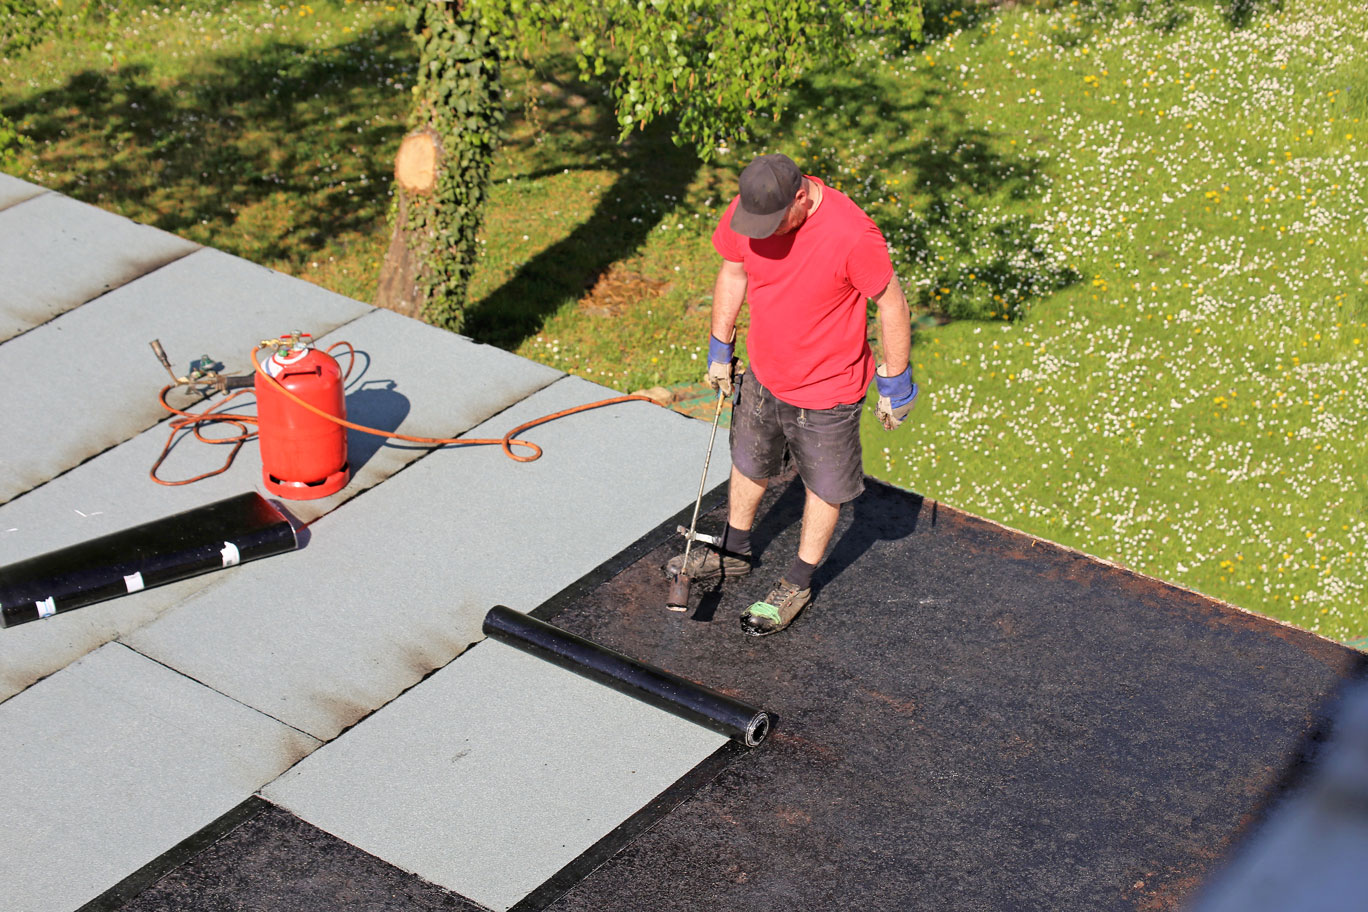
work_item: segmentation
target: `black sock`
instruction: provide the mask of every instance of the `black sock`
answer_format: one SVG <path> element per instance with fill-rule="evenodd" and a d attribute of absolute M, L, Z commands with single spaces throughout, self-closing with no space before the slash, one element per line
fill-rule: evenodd
<path fill-rule="evenodd" d="M 812 577 L 817 565 L 805 562 L 799 557 L 795 557 L 794 562 L 784 576 L 785 580 L 801 589 L 810 588 Z"/>
<path fill-rule="evenodd" d="M 722 538 L 721 546 L 723 550 L 737 555 L 750 556 L 752 548 L 750 540 L 750 530 L 740 530 L 728 524 Z"/>

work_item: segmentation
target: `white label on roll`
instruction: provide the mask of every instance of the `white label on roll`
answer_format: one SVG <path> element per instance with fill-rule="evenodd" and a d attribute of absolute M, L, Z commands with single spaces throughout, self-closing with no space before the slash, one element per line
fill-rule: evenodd
<path fill-rule="evenodd" d="M 46 618 L 55 615 L 56 611 L 54 597 L 50 597 L 42 601 L 35 602 L 38 611 L 38 615 L 40 619 Z"/>
<path fill-rule="evenodd" d="M 144 582 L 139 571 L 125 577 L 124 578 L 128 593 L 139 591 L 145 588 Z"/>
<path fill-rule="evenodd" d="M 221 551 L 223 568 L 230 567 L 240 564 L 240 554 L 238 548 L 231 542 L 225 542 Z"/>

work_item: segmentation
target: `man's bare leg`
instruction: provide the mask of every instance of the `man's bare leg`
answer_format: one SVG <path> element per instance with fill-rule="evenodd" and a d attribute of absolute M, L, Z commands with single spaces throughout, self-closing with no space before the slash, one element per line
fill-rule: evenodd
<path fill-rule="evenodd" d="M 751 636 L 764 636 L 784 630 L 811 601 L 811 578 L 816 566 L 824 556 L 834 532 L 840 513 L 840 505 L 827 503 L 807 489 L 797 558 L 783 577 L 770 591 L 763 601 L 753 604 L 742 614 L 740 621 L 743 631 Z"/>
<path fill-rule="evenodd" d="M 729 487 L 729 524 L 737 530 L 748 531 L 752 528 L 759 505 L 767 487 L 768 479 L 757 481 L 745 476 L 733 465 Z"/>
<path fill-rule="evenodd" d="M 810 490 L 805 489 L 806 493 L 798 553 L 798 557 L 808 564 L 815 565 L 820 563 L 825 554 L 834 532 L 840 513 L 840 504 L 833 505 L 821 499 Z"/>

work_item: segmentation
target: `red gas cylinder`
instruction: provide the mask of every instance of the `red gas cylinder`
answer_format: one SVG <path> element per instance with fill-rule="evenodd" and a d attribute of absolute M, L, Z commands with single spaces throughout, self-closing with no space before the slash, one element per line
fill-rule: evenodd
<path fill-rule="evenodd" d="M 324 497 L 339 491 L 349 481 L 350 469 L 347 460 L 346 428 L 303 407 L 285 396 L 275 385 L 259 375 L 254 379 L 258 406 L 258 433 L 265 488 L 274 494 L 287 499 L 304 500 Z M 330 415 L 344 420 L 346 416 L 341 368 L 333 357 L 314 348 L 310 334 L 295 334 L 287 338 L 263 367 L 267 373 L 292 395 Z"/>

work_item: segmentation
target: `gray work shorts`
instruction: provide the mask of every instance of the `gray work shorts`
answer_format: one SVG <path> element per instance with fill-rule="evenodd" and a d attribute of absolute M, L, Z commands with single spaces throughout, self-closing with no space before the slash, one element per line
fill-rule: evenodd
<path fill-rule="evenodd" d="M 783 471 L 786 448 L 792 456 L 804 484 L 812 493 L 829 504 L 843 504 L 859 496 L 864 490 L 860 425 L 863 401 L 819 410 L 799 408 L 779 400 L 751 373 L 742 373 L 734 378 L 733 409 L 730 431 L 730 449 L 734 467 L 748 478 L 758 481 L 777 476 Z"/>

